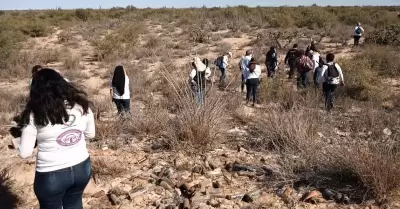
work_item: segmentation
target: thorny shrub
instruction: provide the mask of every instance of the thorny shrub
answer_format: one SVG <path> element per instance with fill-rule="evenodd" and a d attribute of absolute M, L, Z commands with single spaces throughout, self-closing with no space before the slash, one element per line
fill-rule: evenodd
<path fill-rule="evenodd" d="M 8 168 L 3 168 L 1 169 L 0 170 L 0 205 L 4 208 L 16 208 L 21 205 L 20 204 L 22 201 L 22 197 L 18 196 L 13 189 L 14 183 L 11 178 L 10 169 Z"/>

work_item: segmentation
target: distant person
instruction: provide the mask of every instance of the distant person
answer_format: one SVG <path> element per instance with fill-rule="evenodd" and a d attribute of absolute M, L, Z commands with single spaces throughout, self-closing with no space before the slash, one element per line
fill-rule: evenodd
<path fill-rule="evenodd" d="M 206 89 L 206 84 L 211 74 L 211 71 L 209 67 L 208 68 L 209 63 L 208 59 L 203 59 L 203 61 L 200 61 L 200 59 L 196 57 L 192 63 L 192 69 L 189 76 L 190 78 L 190 83 L 193 94 L 194 93 L 196 100 L 197 103 L 202 104 L 204 103 L 204 97 Z"/>
<path fill-rule="evenodd" d="M 118 111 L 118 115 L 126 116 L 126 115 L 130 113 L 130 85 L 129 78 L 126 74 L 126 72 L 123 66 L 120 65 L 115 68 L 111 83 L 110 89 L 110 93 L 112 98 L 112 100 L 116 105 Z"/>
<path fill-rule="evenodd" d="M 226 81 L 226 69 L 228 68 L 229 64 L 229 58 L 233 57 L 231 52 L 226 52 L 228 53 L 225 53 L 221 56 L 216 59 L 215 64 L 219 69 L 221 71 L 220 82 L 221 84 L 225 85 Z"/>
<path fill-rule="evenodd" d="M 32 80 L 34 75 L 41 69 L 42 69 L 42 66 L 40 65 L 36 65 L 32 68 L 31 73 L 31 78 L 29 82 L 29 86 L 31 86 Z"/>
<path fill-rule="evenodd" d="M 276 71 L 278 67 L 278 57 L 277 53 L 276 48 L 275 46 L 271 46 L 269 51 L 268 51 L 266 55 L 266 59 L 265 63 L 267 68 L 267 74 L 269 78 L 273 78 L 275 75 Z"/>
<path fill-rule="evenodd" d="M 247 93 L 246 98 L 246 104 L 248 104 L 251 100 L 252 102 L 252 106 L 255 107 L 255 103 L 257 102 L 257 90 L 260 82 L 261 72 L 261 66 L 256 62 L 254 58 L 252 58 L 250 62 L 248 67 L 249 71 L 246 71 L 246 76 L 245 74 L 246 82 L 246 89 Z"/>
<path fill-rule="evenodd" d="M 32 86 L 26 106 L 21 117 L 21 124 L 22 130 L 20 142 L 17 148 L 21 158 L 27 158 L 31 156 L 37 141 L 37 146 L 36 169 L 34 181 L 34 192 L 39 202 L 40 208 L 45 209 L 61 208 L 82 209 L 82 195 L 91 177 L 91 166 L 89 154 L 86 145 L 86 140 L 95 137 L 95 126 L 93 113 L 89 107 L 90 102 L 88 101 L 86 93 L 78 89 L 65 80 L 61 75 L 54 70 L 45 68 L 35 73 L 32 82 Z"/>
<path fill-rule="evenodd" d="M 360 45 L 359 44 L 359 43 L 363 33 L 364 33 L 364 30 L 362 26 L 361 28 L 361 23 L 359 22 L 358 21 L 357 25 L 354 30 L 354 45 L 355 47 Z"/>
<path fill-rule="evenodd" d="M 323 87 L 323 91 L 325 96 L 325 103 L 328 113 L 330 113 L 333 107 L 333 94 L 338 87 L 340 85 L 345 86 L 344 79 L 341 67 L 336 63 L 334 61 L 335 56 L 333 53 L 329 53 L 326 57 L 327 65 L 323 66 L 322 71 L 319 78 L 319 82 L 322 83 Z"/>
<path fill-rule="evenodd" d="M 296 67 L 299 74 L 298 83 L 298 87 L 301 88 L 305 88 L 307 87 L 309 82 L 308 77 L 309 72 L 313 70 L 314 67 L 313 62 L 310 58 L 309 56 L 306 56 L 305 51 L 300 49 L 299 51 L 298 49 L 298 57 L 299 57 L 296 62 L 297 67 Z"/>
<path fill-rule="evenodd" d="M 285 64 L 288 64 L 290 69 L 289 72 L 289 79 L 292 79 L 296 71 L 296 64 L 298 53 L 298 44 L 294 44 L 292 49 L 290 49 L 287 53 L 285 57 Z"/>
<path fill-rule="evenodd" d="M 246 83 L 246 76 L 248 70 L 249 72 L 249 68 L 248 67 L 253 55 L 251 50 L 247 50 L 245 54 L 246 55 L 242 57 L 239 64 L 240 65 L 241 77 L 242 81 L 241 86 L 241 92 L 245 91 L 244 90 L 244 87 Z"/>

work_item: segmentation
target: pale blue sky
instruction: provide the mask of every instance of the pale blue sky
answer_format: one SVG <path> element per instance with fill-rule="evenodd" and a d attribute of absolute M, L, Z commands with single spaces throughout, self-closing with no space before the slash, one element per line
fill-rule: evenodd
<path fill-rule="evenodd" d="M 148 7 L 161 7 L 165 6 L 170 7 L 200 7 L 204 5 L 208 7 L 217 6 L 224 6 L 231 5 L 229 6 L 240 5 L 255 6 L 259 5 L 264 6 L 274 6 L 291 5 L 295 6 L 302 5 L 310 5 L 314 3 L 318 3 L 318 5 L 363 5 L 400 5 L 400 0 L 325 0 L 252 0 L 143 0 L 139 1 L 119 0 L 0 0 L 0 9 L 3 10 L 26 9 L 48 9 L 60 7 L 64 9 L 83 8 L 99 8 L 100 6 L 103 8 L 108 8 L 118 6 L 124 7 L 128 5 L 133 5 L 139 8 Z"/>

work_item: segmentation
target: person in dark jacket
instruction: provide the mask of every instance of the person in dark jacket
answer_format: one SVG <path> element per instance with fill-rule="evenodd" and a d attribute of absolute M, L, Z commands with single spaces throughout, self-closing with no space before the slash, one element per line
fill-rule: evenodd
<path fill-rule="evenodd" d="M 266 62 L 265 62 L 267 69 L 268 77 L 273 78 L 276 72 L 278 65 L 278 57 L 277 53 L 276 48 L 275 46 L 271 46 L 269 51 L 267 52 L 266 57 Z"/>
<path fill-rule="evenodd" d="M 292 79 L 296 71 L 296 61 L 298 57 L 298 44 L 294 44 L 292 49 L 289 50 L 286 55 L 285 60 L 285 64 L 289 65 L 290 69 L 289 72 L 289 79 Z"/>

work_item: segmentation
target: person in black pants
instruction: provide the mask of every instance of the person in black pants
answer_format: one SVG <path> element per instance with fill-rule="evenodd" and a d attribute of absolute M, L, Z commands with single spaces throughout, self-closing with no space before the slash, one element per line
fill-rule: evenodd
<path fill-rule="evenodd" d="M 334 63 L 334 60 L 335 56 L 333 53 L 329 53 L 326 57 L 327 65 L 324 65 L 320 77 L 319 81 L 322 83 L 323 90 L 325 97 L 325 105 L 328 113 L 331 113 L 331 111 L 333 107 L 333 94 L 339 86 L 339 85 L 344 86 L 344 80 L 342 70 L 340 66 L 336 63 Z"/>
<path fill-rule="evenodd" d="M 249 64 L 249 71 L 247 72 L 246 79 L 247 96 L 246 97 L 247 105 L 251 100 L 252 102 L 252 106 L 254 107 L 257 100 L 257 91 L 260 81 L 261 72 L 261 68 L 254 59 L 253 57 Z"/>

